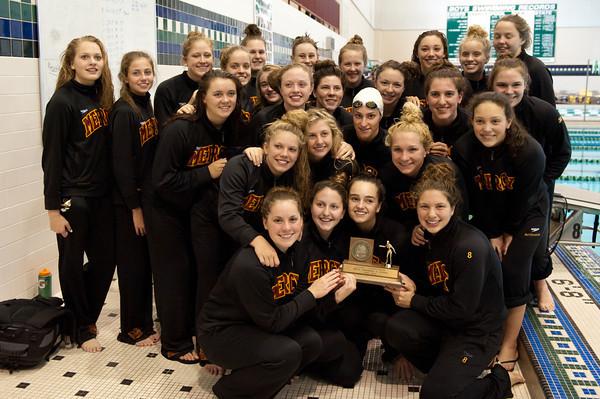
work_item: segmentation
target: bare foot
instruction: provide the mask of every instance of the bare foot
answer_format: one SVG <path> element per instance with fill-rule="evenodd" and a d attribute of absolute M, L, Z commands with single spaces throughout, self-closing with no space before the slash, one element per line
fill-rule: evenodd
<path fill-rule="evenodd" d="M 555 307 L 555 304 L 547 283 L 545 279 L 541 280 L 535 280 L 534 283 L 535 292 L 538 299 L 538 307 L 540 310 L 545 312 L 554 311 Z"/>
<path fill-rule="evenodd" d="M 514 370 L 508 372 L 510 380 L 512 386 L 526 382 L 522 374 L 518 370 Z"/>
<path fill-rule="evenodd" d="M 142 347 L 146 347 L 155 345 L 157 342 L 158 341 L 154 339 L 155 334 L 151 335 L 146 338 L 135 343 L 135 346 Z"/>
<path fill-rule="evenodd" d="M 100 343 L 96 338 L 91 338 L 81 344 L 81 348 L 86 352 L 92 353 L 96 353 L 100 352 L 104 349 L 103 348 Z"/>
<path fill-rule="evenodd" d="M 506 369 L 509 373 L 513 371 L 519 359 L 519 354 L 517 348 L 501 348 L 501 350 L 497 357 L 497 363 Z"/>
<path fill-rule="evenodd" d="M 179 357 L 180 360 L 189 361 L 196 361 L 200 359 L 195 351 L 191 351 Z"/>
<path fill-rule="evenodd" d="M 160 340 L 160 333 L 157 332 L 153 334 L 148 338 L 151 338 L 154 343 L 158 343 Z"/>
<path fill-rule="evenodd" d="M 216 376 L 224 375 L 223 374 L 225 370 L 224 369 L 224 368 L 215 364 L 207 364 L 203 366 L 203 369 L 211 375 Z"/>

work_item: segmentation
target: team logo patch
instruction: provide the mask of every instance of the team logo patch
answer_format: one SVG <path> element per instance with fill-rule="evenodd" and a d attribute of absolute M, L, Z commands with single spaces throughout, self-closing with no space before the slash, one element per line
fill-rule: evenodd
<path fill-rule="evenodd" d="M 140 123 L 139 134 L 141 147 L 152 138 L 157 137 L 158 131 L 158 124 L 156 118 L 153 117 L 149 119 Z"/>
<path fill-rule="evenodd" d="M 279 299 L 294 292 L 298 282 L 299 276 L 297 273 L 284 273 L 276 277 L 275 284 L 272 286 L 273 296 L 275 300 Z"/>
<path fill-rule="evenodd" d="M 193 167 L 204 166 L 209 164 L 219 159 L 222 148 L 220 145 L 213 144 L 207 146 L 197 147 L 191 155 L 187 163 L 187 167 Z"/>
<path fill-rule="evenodd" d="M 446 265 L 440 261 L 434 261 L 427 266 L 428 280 L 432 286 L 439 285 L 441 284 L 443 291 L 447 293 L 449 291 L 446 283 L 449 277 L 446 269 Z"/>
<path fill-rule="evenodd" d="M 396 203 L 403 211 L 409 209 L 415 209 L 416 207 L 416 198 L 413 192 L 403 192 L 398 194 L 393 198 Z"/>
<path fill-rule="evenodd" d="M 253 194 L 249 194 L 249 195 L 245 197 L 242 206 L 243 209 L 250 212 L 256 212 L 259 210 L 261 205 L 264 198 L 265 197 L 261 195 L 261 196 Z"/>
<path fill-rule="evenodd" d="M 317 260 L 309 262 L 308 279 L 307 277 L 308 283 L 312 283 L 330 271 L 334 269 L 339 269 L 341 263 L 334 260 L 324 259 L 321 260 Z"/>
<path fill-rule="evenodd" d="M 103 127 L 108 126 L 108 111 L 101 108 L 96 108 L 98 109 L 93 109 L 87 113 L 82 117 L 81 121 L 83 125 L 84 129 L 85 138 L 89 137 L 99 129 Z M 82 113 L 88 110 L 81 110 Z"/>

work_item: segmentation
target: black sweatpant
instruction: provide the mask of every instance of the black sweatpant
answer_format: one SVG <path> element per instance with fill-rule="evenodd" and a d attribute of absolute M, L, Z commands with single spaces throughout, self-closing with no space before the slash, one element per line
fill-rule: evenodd
<path fill-rule="evenodd" d="M 74 197 L 70 198 L 71 204 L 69 209 L 61 213 L 68 221 L 73 231 L 65 238 L 57 234 L 57 239 L 59 255 L 59 276 L 62 293 L 66 307 L 74 313 L 78 330 L 77 343 L 80 344 L 95 337 L 97 333 L 95 324 L 99 316 L 111 283 L 115 268 L 113 209 L 111 196 L 97 197 Z M 84 252 L 89 262 L 84 266 Z"/>
<path fill-rule="evenodd" d="M 370 339 L 383 337 L 386 323 L 390 315 L 394 314 L 398 309 L 394 302 L 392 297 L 388 292 L 384 291 L 383 287 L 359 283 L 356 292 L 344 301 L 331 315 L 329 319 L 356 347 L 361 358 L 365 355 L 368 343 Z"/>
<path fill-rule="evenodd" d="M 121 334 L 128 335 L 130 339 L 135 340 L 153 333 L 152 304 L 152 273 L 149 256 L 147 240 L 145 236 L 138 236 L 135 231 L 131 210 L 124 205 L 115 205 L 115 222 L 116 234 L 115 247 L 120 299 L 120 312 Z M 144 213 L 145 225 L 148 228 L 150 219 Z M 136 327 L 142 335 L 136 337 L 134 336 Z M 146 206 L 147 212 L 150 210 Z"/>
<path fill-rule="evenodd" d="M 555 185 L 555 181 L 553 179 L 551 182 L 545 181 L 548 188 L 548 200 L 549 198 L 547 221 L 547 229 L 546 238 L 544 242 L 544 250 L 540 249 L 536 250 L 533 261 L 532 268 L 531 278 L 533 281 L 546 279 L 552 274 L 553 266 L 551 256 L 548 250 L 550 228 L 550 224 L 553 202 L 553 197 Z"/>
<path fill-rule="evenodd" d="M 208 297 L 226 263 L 233 252 L 228 252 L 228 238 L 225 233 L 221 230 L 218 220 L 217 205 L 217 197 L 215 196 L 213 204 L 197 203 L 192 207 L 190 216 L 191 220 L 191 241 L 194 254 L 196 271 L 196 283 L 195 314 L 196 332 L 201 330 L 199 317 L 201 309 Z"/>
<path fill-rule="evenodd" d="M 310 327 L 298 327 L 280 334 L 266 332 L 253 325 L 241 324 L 213 330 L 209 333 L 203 332 L 199 334 L 198 339 L 200 345 L 209 359 L 216 364 L 232 370 L 231 374 L 222 376 L 213 387 L 213 391 L 220 399 L 247 398 L 266 399 L 274 397 L 290 379 L 319 357 L 322 349 L 322 342 L 318 333 Z"/>
<path fill-rule="evenodd" d="M 194 334 L 194 303 L 196 295 L 196 276 L 190 240 L 189 216 L 188 212 L 179 212 L 169 209 L 155 206 L 152 210 L 152 231 L 150 237 L 152 271 L 154 276 L 157 310 L 161 326 L 161 352 L 167 358 L 169 353 L 186 353 L 194 350 L 192 338 Z"/>
<path fill-rule="evenodd" d="M 322 350 L 320 356 L 308 367 L 308 371 L 334 384 L 347 388 L 352 388 L 357 383 L 361 376 L 363 370 L 362 363 L 362 359 L 355 345 L 347 339 L 341 331 L 334 329 L 316 329 L 319 335 L 322 343 Z"/>
<path fill-rule="evenodd" d="M 485 335 L 469 335 L 459 331 L 451 331 L 442 323 L 411 309 L 399 311 L 388 320 L 385 336 L 388 343 L 421 371 L 427 374 L 420 391 L 420 398 L 464 398 L 483 399 L 506 398 L 510 393 L 511 386 L 508 374 L 500 365 L 484 378 L 477 378 L 488 365 L 498 351 L 501 340 L 501 330 Z"/>
<path fill-rule="evenodd" d="M 545 213 L 532 215 L 528 217 L 520 228 L 514 235 L 506 254 L 502 260 L 503 284 L 506 308 L 511 308 L 526 304 L 530 301 L 531 297 L 530 286 L 532 271 L 532 265 L 535 258 L 541 258 L 545 256 L 548 231 L 547 226 L 547 216 Z"/>

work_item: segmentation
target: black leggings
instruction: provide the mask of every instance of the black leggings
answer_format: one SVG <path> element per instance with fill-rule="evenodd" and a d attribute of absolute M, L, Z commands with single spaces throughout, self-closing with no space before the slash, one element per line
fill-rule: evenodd
<path fill-rule="evenodd" d="M 59 276 L 62 293 L 66 307 L 74 313 L 78 330 L 76 341 L 80 344 L 95 337 L 97 333 L 95 324 L 99 316 L 111 283 L 115 268 L 114 253 L 114 239 L 113 208 L 110 196 L 103 197 L 71 197 L 71 206 L 67 211 L 61 213 L 68 221 L 73 231 L 65 238 L 57 234 L 57 239 L 59 255 Z M 84 265 L 84 252 L 88 259 L 88 263 Z"/>
<path fill-rule="evenodd" d="M 386 341 L 421 371 L 428 374 L 421 387 L 420 398 L 457 398 L 490 399 L 507 397 L 511 389 L 508 373 L 500 366 L 496 366 L 490 374 L 481 379 L 477 378 L 490 362 L 498 350 L 501 339 L 501 330 L 485 335 L 468 335 L 462 332 L 452 332 L 440 322 L 423 315 L 413 310 L 401 310 L 389 319 L 386 328 Z"/>
<path fill-rule="evenodd" d="M 169 209 L 154 207 L 152 211 L 152 231 L 150 235 L 151 257 L 155 285 L 157 310 L 161 326 L 161 353 L 166 357 L 170 354 L 186 353 L 194 350 L 192 337 L 195 333 L 195 317 L 196 275 L 191 246 L 190 242 L 189 213 L 173 211 Z"/>
<path fill-rule="evenodd" d="M 213 387 L 213 391 L 220 399 L 247 398 L 265 399 L 274 397 L 292 377 L 300 372 L 303 368 L 317 359 L 321 353 L 322 343 L 320 336 L 315 330 L 309 327 L 300 327 L 282 334 L 275 334 L 266 332 L 255 326 L 242 324 L 225 327 L 210 333 L 201 333 L 198 337 L 199 344 L 211 361 L 227 369 L 232 369 L 231 374 L 222 376 Z"/>
<path fill-rule="evenodd" d="M 548 230 L 546 213 L 528 217 L 514 236 L 506 254 L 502 260 L 503 283 L 506 308 L 511 308 L 523 305 L 529 302 L 531 298 L 530 285 L 532 270 L 532 265 L 535 258 L 539 259 L 545 257 L 546 251 Z"/>
<path fill-rule="evenodd" d="M 137 235 L 133 224 L 132 211 L 123 205 L 116 205 L 115 210 L 115 216 L 116 238 L 115 243 L 120 302 L 120 312 L 121 334 L 131 334 L 137 327 L 144 336 L 153 332 L 152 306 L 152 273 L 149 260 L 148 245 L 146 237 Z M 150 218 L 144 213 L 145 225 L 148 230 Z M 145 210 L 150 211 L 146 206 Z"/>

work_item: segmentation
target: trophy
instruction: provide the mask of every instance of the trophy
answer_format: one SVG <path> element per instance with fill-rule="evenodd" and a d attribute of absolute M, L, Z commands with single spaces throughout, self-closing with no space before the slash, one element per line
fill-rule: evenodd
<path fill-rule="evenodd" d="M 387 249 L 385 264 L 376 264 L 372 263 L 374 247 L 374 240 L 370 239 L 351 237 L 349 253 L 349 259 L 344 260 L 342 267 L 342 271 L 346 273 L 352 273 L 356 278 L 358 282 L 380 285 L 402 285 L 402 281 L 399 275 L 399 267 L 392 265 L 392 258 L 396 251 L 388 240 L 385 245 L 379 246 Z"/>

